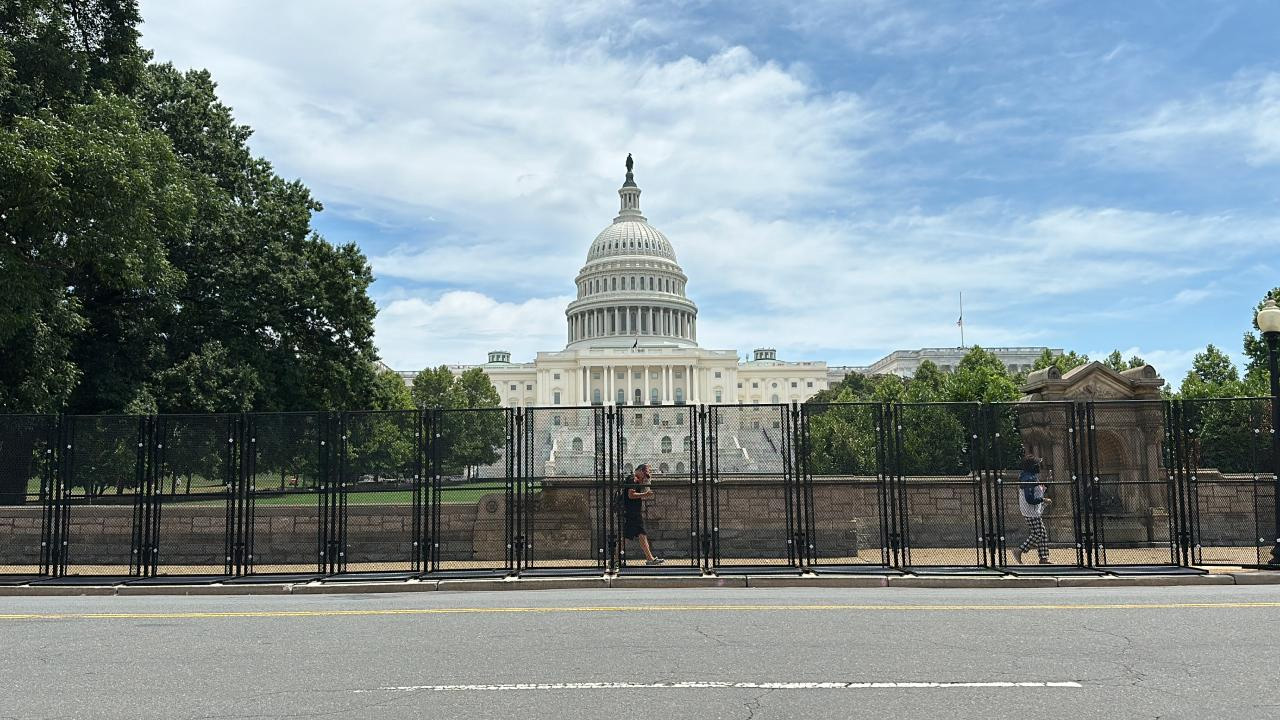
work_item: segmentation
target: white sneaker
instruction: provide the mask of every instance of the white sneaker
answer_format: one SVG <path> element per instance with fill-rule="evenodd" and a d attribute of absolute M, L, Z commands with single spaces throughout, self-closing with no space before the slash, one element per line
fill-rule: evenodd
<path fill-rule="evenodd" d="M 655 557 L 646 561 L 646 565 L 653 566 L 660 565 L 666 561 L 662 558 Z"/>

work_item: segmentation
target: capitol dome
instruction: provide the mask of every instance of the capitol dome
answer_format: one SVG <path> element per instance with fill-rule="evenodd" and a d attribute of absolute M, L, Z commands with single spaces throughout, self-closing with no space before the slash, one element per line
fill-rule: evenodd
<path fill-rule="evenodd" d="M 577 294 L 566 310 L 569 348 L 600 347 L 696 347 L 696 305 L 684 295 L 687 279 L 677 262 L 672 244 L 662 232 L 651 226 L 640 211 L 639 202 L 641 191 L 634 181 L 632 158 L 628 155 L 625 182 L 619 190 L 620 210 L 613 222 L 598 234 L 588 250 L 586 262 L 576 279 Z"/>

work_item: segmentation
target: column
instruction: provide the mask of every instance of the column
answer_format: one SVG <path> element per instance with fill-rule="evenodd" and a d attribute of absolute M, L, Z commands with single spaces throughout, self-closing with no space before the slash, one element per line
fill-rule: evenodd
<path fill-rule="evenodd" d="M 650 401 L 649 377 L 650 371 L 649 367 L 646 363 L 642 371 L 643 375 L 643 384 L 642 397 L 644 404 L 648 405 Z"/>
<path fill-rule="evenodd" d="M 612 366 L 604 365 L 602 368 L 603 375 L 602 386 L 603 401 L 605 405 L 610 405 L 613 403 L 612 388 Z"/>

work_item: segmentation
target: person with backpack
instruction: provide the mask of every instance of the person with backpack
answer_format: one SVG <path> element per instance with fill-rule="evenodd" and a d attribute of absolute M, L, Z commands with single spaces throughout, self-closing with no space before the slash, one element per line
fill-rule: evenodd
<path fill-rule="evenodd" d="M 654 491 L 649 487 L 650 473 L 648 464 L 641 464 L 636 467 L 633 475 L 625 481 L 619 495 L 619 511 L 622 516 L 624 540 L 637 540 L 646 557 L 646 565 L 654 566 L 663 564 L 664 558 L 654 557 L 643 521 L 643 503 L 654 499 Z"/>
<path fill-rule="evenodd" d="M 1028 455 L 1022 459 L 1019 481 L 1019 507 L 1028 528 L 1028 536 L 1021 545 L 1012 552 L 1017 563 L 1022 564 L 1022 556 L 1034 543 L 1037 549 L 1040 564 L 1049 564 L 1048 538 L 1042 515 L 1044 510 L 1053 501 L 1045 495 L 1046 486 L 1040 483 L 1040 475 L 1041 459 Z"/>

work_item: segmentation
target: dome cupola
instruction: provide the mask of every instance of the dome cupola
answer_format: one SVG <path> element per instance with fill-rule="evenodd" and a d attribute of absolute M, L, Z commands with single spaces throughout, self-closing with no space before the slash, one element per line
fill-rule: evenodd
<path fill-rule="evenodd" d="M 696 305 L 685 296 L 686 277 L 677 263 L 672 245 L 664 234 L 650 225 L 640 209 L 641 188 L 635 183 L 632 156 L 627 154 L 625 181 L 619 190 L 620 208 L 612 223 L 600 232 L 590 246 L 585 264 L 576 279 L 578 293 L 567 309 L 568 347 L 624 347 L 653 346 L 696 347 Z"/>

